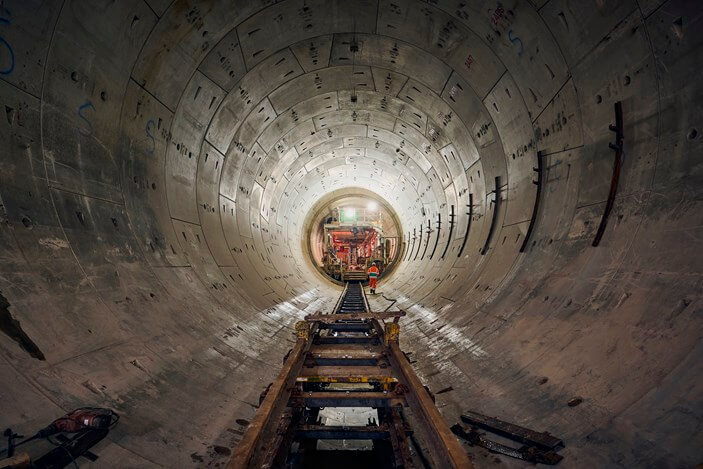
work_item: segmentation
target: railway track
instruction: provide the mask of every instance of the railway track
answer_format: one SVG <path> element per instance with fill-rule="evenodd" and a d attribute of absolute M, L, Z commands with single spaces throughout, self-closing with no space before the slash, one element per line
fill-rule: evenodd
<path fill-rule="evenodd" d="M 229 464 L 230 468 L 257 467 L 277 467 L 300 468 L 333 466 L 338 469 L 366 465 L 397 468 L 447 467 L 462 468 L 471 467 L 467 454 L 440 415 L 430 395 L 414 372 L 398 345 L 399 319 L 405 315 L 404 311 L 371 312 L 361 283 L 348 282 L 333 310 L 326 314 L 311 315 L 295 325 L 297 340 L 276 380 L 271 385 Z M 340 414 L 351 408 L 363 408 L 372 416 L 366 425 L 325 425 L 320 413 L 323 408 L 336 408 Z M 344 441 L 363 440 L 370 443 L 367 451 L 347 451 Z M 412 416 L 412 423 L 407 417 L 406 408 Z M 325 445 L 318 444 L 322 440 L 328 440 Z"/>

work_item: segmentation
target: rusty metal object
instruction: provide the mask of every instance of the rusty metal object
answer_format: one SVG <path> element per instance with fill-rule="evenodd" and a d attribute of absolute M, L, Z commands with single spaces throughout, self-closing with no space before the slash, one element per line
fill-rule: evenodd
<path fill-rule="evenodd" d="M 525 445 L 519 448 L 514 448 L 489 439 L 478 432 L 476 428 L 472 427 L 466 427 L 460 424 L 455 424 L 450 428 L 454 433 L 467 441 L 471 444 L 483 447 L 492 452 L 527 461 L 529 462 L 553 465 L 561 461 L 563 457 L 552 450 L 546 450 L 538 448 L 534 446 Z"/>
<path fill-rule="evenodd" d="M 305 392 L 295 395 L 290 398 L 290 404 L 296 406 L 319 407 L 371 407 L 375 408 L 397 406 L 406 406 L 407 404 L 403 396 L 395 392 L 375 392 L 371 391 L 355 392 L 338 392 L 329 391 L 325 392 Z"/>
<path fill-rule="evenodd" d="M 361 439 L 382 440 L 375 448 L 385 449 L 389 464 L 399 468 L 415 467 L 409 444 L 411 432 L 403 412 L 403 407 L 412 407 L 413 416 L 417 415 L 422 432 L 426 437 L 429 457 L 437 467 L 471 468 L 468 456 L 442 418 L 428 393 L 399 349 L 398 343 L 400 328 L 397 322 L 404 312 L 370 313 L 362 288 L 347 286 L 332 315 L 315 314 L 295 324 L 297 341 L 276 380 L 271 385 L 255 417 L 249 426 L 228 467 L 280 467 L 286 464 L 293 441 L 300 440 L 296 452 L 305 454 L 316 451 L 318 439 Z M 320 425 L 318 414 L 322 407 L 365 407 L 377 409 L 380 426 L 369 420 L 369 426 L 345 427 Z M 381 319 L 393 317 L 396 321 L 381 325 Z M 415 455 L 422 466 L 424 459 Z"/>
<path fill-rule="evenodd" d="M 609 147 L 616 152 L 613 163 L 613 169 L 610 188 L 604 211 L 592 245 L 594 247 L 598 246 L 605 231 L 610 214 L 614 205 L 617 193 L 624 152 L 624 126 L 623 119 L 622 102 L 618 101 L 614 105 L 615 118 L 616 122 L 614 125 L 610 125 L 609 129 L 615 133 L 616 138 L 615 143 L 610 143 Z"/>
<path fill-rule="evenodd" d="M 402 310 L 386 312 L 365 312 L 336 314 L 317 314 L 305 316 L 305 321 L 311 322 L 332 323 L 339 321 L 352 320 L 360 320 L 375 319 L 382 320 L 405 316 L 406 312 Z"/>
<path fill-rule="evenodd" d="M 537 167 L 532 169 L 537 173 L 537 181 L 533 181 L 536 186 L 535 200 L 531 217 L 530 222 L 521 246 L 520 252 L 525 252 L 528 246 L 530 238 L 535 226 L 540 205 L 543 182 L 543 156 L 541 151 L 538 151 L 536 156 L 537 160 Z"/>
<path fill-rule="evenodd" d="M 494 191 L 491 191 L 495 194 L 494 207 L 493 212 L 488 234 L 485 241 L 484 245 L 480 252 L 481 255 L 485 255 L 490 247 L 491 242 L 496 228 L 501 202 L 501 180 L 500 176 L 495 176 L 495 187 Z"/>
<path fill-rule="evenodd" d="M 390 355 L 389 357 L 394 368 L 400 372 L 400 381 L 407 386 L 406 398 L 410 407 L 416 410 L 422 422 L 428 442 L 431 446 L 431 457 L 438 467 L 467 468 L 473 467 L 465 451 L 442 417 L 417 375 L 396 342 L 390 342 L 389 347 Z M 381 325 L 376 323 L 377 328 Z M 389 327 L 392 323 L 384 326 Z"/>
<path fill-rule="evenodd" d="M 399 324 L 395 323 L 389 323 L 385 325 L 384 336 L 384 343 L 387 347 L 391 344 L 397 344 L 399 339 L 399 335 L 400 331 Z"/>
<path fill-rule="evenodd" d="M 297 322 L 296 327 L 297 341 L 288 359 L 283 366 L 276 379 L 271 385 L 265 398 L 247 429 L 227 467 L 231 469 L 237 469 L 250 467 L 255 454 L 262 444 L 263 437 L 271 425 L 276 425 L 280 423 L 275 419 L 280 417 L 285 409 L 295 379 L 303 365 L 303 357 L 310 345 L 309 336 L 309 325 L 305 322 Z"/>
<path fill-rule="evenodd" d="M 468 424 L 479 427 L 523 443 L 533 445 L 547 449 L 553 449 L 565 446 L 562 440 L 553 436 L 547 432 L 539 432 L 514 424 L 510 423 L 472 411 L 466 411 L 461 416 L 462 421 Z"/>
<path fill-rule="evenodd" d="M 310 334 L 310 328 L 308 324 L 304 321 L 300 321 L 296 322 L 295 327 L 296 335 L 298 339 L 306 340 L 309 338 Z"/>

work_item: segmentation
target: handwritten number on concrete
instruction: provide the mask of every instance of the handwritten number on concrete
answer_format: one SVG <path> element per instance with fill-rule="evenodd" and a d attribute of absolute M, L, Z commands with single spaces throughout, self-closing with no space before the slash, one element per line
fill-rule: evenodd
<path fill-rule="evenodd" d="M 150 119 L 147 123 L 145 129 L 146 134 L 149 139 L 151 142 L 151 146 L 147 151 L 150 155 L 154 153 L 155 149 L 155 138 L 153 134 L 152 135 L 152 130 L 155 125 L 154 119 Z"/>
<path fill-rule="evenodd" d="M 519 43 L 520 51 L 519 49 L 518 56 L 521 56 L 523 52 L 524 47 L 522 42 L 520 38 L 516 36 L 513 36 L 513 32 L 511 28 L 508 33 L 508 37 L 512 44 L 513 43 Z"/>
<path fill-rule="evenodd" d="M 15 66 L 15 57 L 14 52 L 10 44 L 0 35 L 0 46 L 2 46 L 8 51 L 10 60 L 8 66 L 4 69 L 0 69 L 0 75 L 7 75 L 11 74 L 14 70 Z M 0 16 L 0 24 L 11 24 L 10 19 L 2 16 Z M 11 14 L 7 9 L 0 7 L 0 15 L 5 15 L 9 17 Z"/>
<path fill-rule="evenodd" d="M 93 128 L 91 123 L 84 114 L 85 109 L 91 109 L 94 111 L 96 111 L 91 101 L 88 101 L 82 105 L 78 109 L 78 114 L 79 118 L 83 120 L 88 126 L 88 131 L 80 130 L 81 134 L 85 136 L 91 135 L 93 132 Z"/>

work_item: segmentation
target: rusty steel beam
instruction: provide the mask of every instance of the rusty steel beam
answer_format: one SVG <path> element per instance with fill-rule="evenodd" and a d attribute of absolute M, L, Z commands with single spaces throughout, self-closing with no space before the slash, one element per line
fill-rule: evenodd
<path fill-rule="evenodd" d="M 314 358 L 324 358 L 328 359 L 335 358 L 364 359 L 379 359 L 385 356 L 384 348 L 380 346 L 369 345 L 363 344 L 359 345 L 355 344 L 349 344 L 333 345 L 327 344 L 325 345 L 315 345 L 309 349 L 308 355 Z"/>
<path fill-rule="evenodd" d="M 386 339 L 390 352 L 389 357 L 392 367 L 401 374 L 397 378 L 408 387 L 404 395 L 410 407 L 419 412 L 414 412 L 423 425 L 428 442 L 431 447 L 430 456 L 434 461 L 437 467 L 458 468 L 473 468 L 466 452 L 441 415 L 424 386 L 401 350 L 398 344 L 398 327 L 392 323 L 386 325 L 388 332 Z M 380 330 L 380 325 L 376 320 L 375 327 Z"/>
<path fill-rule="evenodd" d="M 268 392 L 243 436 L 227 466 L 228 469 L 239 469 L 252 467 L 254 455 L 259 452 L 266 439 L 271 437 L 276 431 L 288 402 L 295 380 L 303 365 L 303 357 L 310 345 L 310 329 L 308 324 L 303 321 L 296 323 L 297 340 L 294 347 L 277 377 L 270 387 Z"/>
<path fill-rule="evenodd" d="M 386 412 L 386 416 L 389 421 L 389 429 L 391 445 L 393 450 L 395 466 L 396 468 L 411 469 L 415 467 L 409 449 L 407 434 L 404 421 L 398 408 L 391 408 Z"/>
<path fill-rule="evenodd" d="M 388 319 L 392 319 L 398 317 L 402 317 L 406 315 L 406 311 L 398 310 L 399 311 L 385 312 L 368 312 L 350 313 L 328 314 L 319 314 L 307 315 L 304 319 L 309 322 L 315 322 L 317 321 L 325 323 L 330 323 L 347 320 L 354 320 L 375 319 L 379 320 Z"/>
<path fill-rule="evenodd" d="M 386 368 L 380 368 L 377 366 L 315 366 L 302 368 L 298 378 L 318 377 L 335 378 L 360 377 L 378 377 L 387 378 L 393 376 L 393 370 Z"/>
<path fill-rule="evenodd" d="M 526 444 L 538 446 L 547 449 L 554 449 L 560 446 L 564 446 L 563 440 L 554 436 L 547 432 L 540 432 L 515 424 L 509 423 L 494 417 L 484 415 L 474 411 L 469 411 L 464 412 L 461 416 L 462 421 L 475 426 L 479 427 L 520 442 Z"/>
<path fill-rule="evenodd" d="M 384 392 L 362 391 L 357 392 L 335 391 L 325 391 L 321 392 L 304 392 L 301 394 L 290 397 L 290 404 L 299 407 L 303 406 L 312 407 L 375 407 L 407 406 L 407 403 L 403 396 L 392 392 Z"/>
<path fill-rule="evenodd" d="M 338 426 L 316 425 L 301 425 L 296 431 L 296 438 L 302 439 L 303 438 L 321 439 L 350 440 L 354 439 L 371 440 L 385 439 L 389 437 L 390 429 L 388 425 L 383 424 L 381 425 L 359 426 Z"/>

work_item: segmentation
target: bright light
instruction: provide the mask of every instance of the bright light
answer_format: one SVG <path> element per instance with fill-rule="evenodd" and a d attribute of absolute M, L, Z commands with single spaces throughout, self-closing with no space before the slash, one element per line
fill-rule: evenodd
<path fill-rule="evenodd" d="M 356 214 L 355 212 L 355 208 L 345 208 L 344 211 L 345 218 L 352 219 L 354 218 Z"/>
<path fill-rule="evenodd" d="M 370 201 L 367 206 L 367 209 L 373 211 L 377 210 L 378 206 L 378 204 L 374 201 Z"/>

